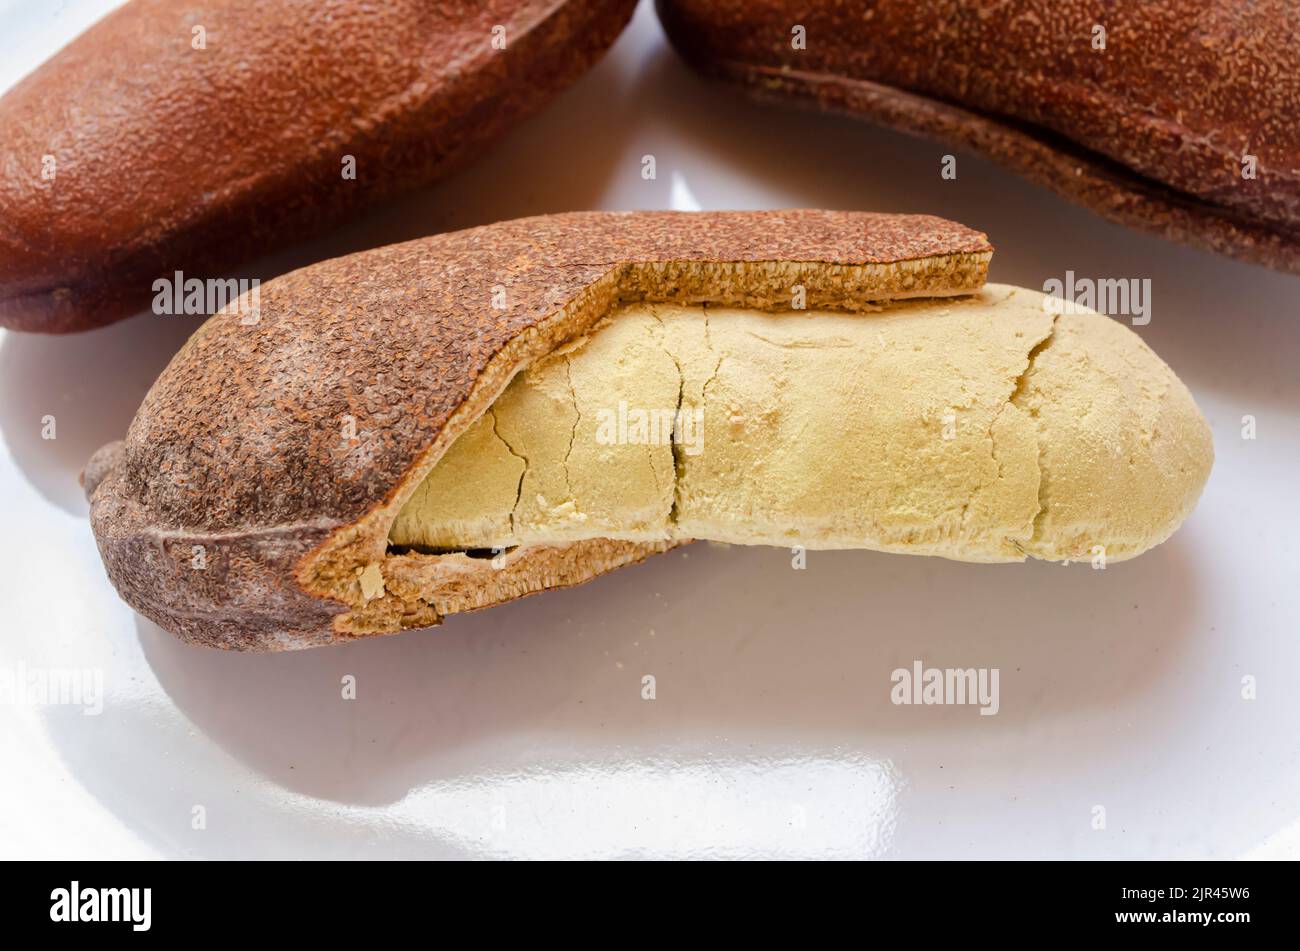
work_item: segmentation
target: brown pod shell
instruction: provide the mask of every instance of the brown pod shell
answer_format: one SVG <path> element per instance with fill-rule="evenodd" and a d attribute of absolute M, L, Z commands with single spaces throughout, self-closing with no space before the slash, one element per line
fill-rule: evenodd
<path fill-rule="evenodd" d="M 184 346 L 148 393 L 123 442 L 100 452 L 87 476 L 93 529 L 110 578 L 127 603 L 184 640 L 234 649 L 286 649 L 435 624 L 442 616 L 581 581 L 672 546 L 597 539 L 568 546 L 520 546 L 498 567 L 465 554 L 431 555 L 389 551 L 387 535 L 398 510 L 453 441 L 484 412 L 518 371 L 584 333 L 618 303 L 641 300 L 788 310 L 794 285 L 803 286 L 808 308 L 856 311 L 879 299 L 973 293 L 983 285 L 992 249 L 982 233 L 934 217 L 798 210 L 706 213 L 574 213 L 516 220 L 353 254 L 289 273 L 264 285 L 256 323 L 230 308 L 209 319 Z M 387 587 L 377 598 L 362 578 L 380 566 Z"/>
<path fill-rule="evenodd" d="M 438 2 L 431 0 L 209 0 L 200 6 L 175 0 L 135 0 L 106 16 L 5 94 L 0 106 L 0 325 L 28 331 L 68 332 L 111 323 L 148 306 L 158 278 L 221 278 L 260 254 L 321 231 L 386 198 L 448 174 L 576 79 L 609 47 L 629 18 L 636 0 L 510 0 Z M 344 178 L 348 157 L 355 161 L 355 177 Z"/>
<path fill-rule="evenodd" d="M 864 4 L 794 4 L 784 0 L 656 0 L 661 21 L 678 52 L 704 74 L 739 85 L 756 97 L 848 114 L 978 152 L 1112 220 L 1189 244 L 1283 270 L 1300 273 L 1300 7 L 1288 0 L 1244 4 L 1230 0 L 1022 0 L 872 0 Z"/>

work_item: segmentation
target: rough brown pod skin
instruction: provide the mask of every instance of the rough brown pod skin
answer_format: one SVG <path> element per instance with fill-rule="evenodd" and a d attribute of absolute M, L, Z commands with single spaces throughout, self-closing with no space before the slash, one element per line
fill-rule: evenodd
<path fill-rule="evenodd" d="M 1300 274 L 1300 7 L 1289 0 L 1264 0 L 1248 4 L 1230 0 L 1070 0 L 872 0 L 859 4 L 795 4 L 785 0 L 656 0 L 661 21 L 680 54 L 704 74 L 738 84 L 760 99 L 789 102 L 856 116 L 979 152 L 1117 222 L 1239 258 Z M 1094 25 L 1106 28 L 1106 50 L 1093 50 Z M 792 48 L 792 28 L 806 29 L 806 49 Z M 1255 156 L 1257 177 L 1243 178 L 1243 159 Z"/>
<path fill-rule="evenodd" d="M 110 578 L 128 604 L 184 640 L 230 649 L 283 650 L 435 624 L 445 615 L 583 581 L 671 546 L 600 540 L 561 547 L 518 547 L 500 571 L 467 556 L 388 552 L 387 534 L 396 512 L 454 439 L 488 407 L 517 371 L 581 334 L 621 301 L 645 300 L 787 309 L 794 284 L 805 286 L 808 308 L 856 310 L 873 300 L 973 292 L 983 285 L 992 248 L 981 233 L 934 217 L 810 211 L 739 213 L 577 213 L 516 220 L 354 254 L 286 274 L 262 287 L 260 321 L 249 326 L 232 307 L 208 320 L 184 346 L 148 393 L 125 439 L 97 452 L 84 474 L 94 532 Z M 367 601 L 358 574 L 379 561 L 389 590 Z M 496 290 L 504 292 L 504 310 L 492 307 Z"/>
<path fill-rule="evenodd" d="M 626 24 L 636 0 L 494 0 L 490 2 L 417 0 L 210 0 L 198 6 L 176 0 L 135 0 L 95 24 L 0 99 L 0 325 L 28 331 L 67 332 L 108 324 L 149 306 L 153 280 L 183 269 L 187 277 L 228 277 L 230 269 L 293 240 L 320 232 L 363 208 L 452 171 L 576 79 L 605 51 Z M 356 180 L 341 177 L 346 154 L 356 157 Z M 206 49 L 191 48 L 195 26 L 204 27 Z M 493 49 L 493 28 L 504 27 L 505 49 Z M 46 155 L 55 160 L 53 181 L 41 177 Z"/>

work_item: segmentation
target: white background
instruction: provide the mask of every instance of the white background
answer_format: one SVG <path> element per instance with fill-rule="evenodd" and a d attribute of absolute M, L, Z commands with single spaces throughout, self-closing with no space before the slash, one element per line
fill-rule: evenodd
<path fill-rule="evenodd" d="M 65 706 L 0 705 L 0 854 L 43 857 L 550 856 L 1172 857 L 1294 855 L 1300 838 L 1300 653 L 1297 588 L 1300 279 L 1177 246 L 1109 224 L 972 156 L 959 155 L 957 181 L 940 180 L 941 147 L 847 120 L 760 107 L 696 79 L 668 49 L 648 5 L 600 66 L 465 173 L 248 272 L 258 275 L 375 244 L 527 214 L 576 209 L 817 207 L 938 213 L 987 231 L 996 247 L 991 279 L 1033 287 L 1063 275 L 1151 278 L 1154 319 L 1139 332 L 1188 384 L 1214 428 L 1217 462 L 1199 507 L 1173 540 L 1135 561 L 1100 570 L 1044 564 L 993 567 L 870 553 L 810 553 L 807 571 L 792 571 L 786 550 L 694 546 L 584 585 L 449 621 L 442 628 L 335 648 L 266 657 L 186 647 L 125 607 L 104 578 L 75 477 L 94 448 L 122 434 L 146 389 L 195 322 L 147 315 L 92 333 L 55 339 L 0 332 L 1 666 L 102 668 L 107 698 L 99 717 Z M 0 2 L 0 89 L 7 87 L 114 4 Z M 892 706 L 889 673 L 918 659 L 929 665 L 1001 668 L 1001 713 L 982 718 L 973 707 Z M 359 699 L 340 700 L 340 677 L 357 677 Z M 657 676 L 658 700 L 640 700 L 642 675 Z M 640 179 L 642 155 L 657 156 L 658 180 Z M 1258 439 L 1241 439 L 1242 415 L 1257 417 Z M 57 440 L 40 438 L 43 415 L 57 416 Z M 1258 700 L 1241 699 L 1244 675 L 1258 678 Z M 193 806 L 206 808 L 207 830 L 191 829 Z M 1094 806 L 1106 808 L 1106 829 L 1093 829 Z"/>

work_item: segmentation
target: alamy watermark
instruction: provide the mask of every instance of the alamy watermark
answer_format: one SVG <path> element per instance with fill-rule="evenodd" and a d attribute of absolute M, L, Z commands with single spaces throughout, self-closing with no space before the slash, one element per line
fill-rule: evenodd
<path fill-rule="evenodd" d="M 1043 310 L 1056 314 L 1074 314 L 1093 311 L 1112 317 L 1129 317 L 1133 326 L 1145 326 L 1151 320 L 1151 280 L 1147 278 L 1077 278 L 1073 270 L 1067 270 L 1064 279 L 1050 278 L 1043 282 Z"/>
<path fill-rule="evenodd" d="M 891 675 L 891 701 L 896 705 L 979 705 L 981 716 L 996 715 L 1000 708 L 999 686 L 1000 668 L 925 668 L 921 660 L 915 660 L 911 668 L 896 668 Z"/>
<path fill-rule="evenodd" d="M 67 888 L 55 888 L 50 894 L 50 921 L 57 923 L 126 923 L 136 932 L 150 931 L 151 926 L 151 908 L 152 890 L 148 887 L 97 888 L 84 886 L 74 879 Z"/>
<path fill-rule="evenodd" d="M 172 277 L 155 279 L 152 286 L 154 293 L 152 309 L 156 315 L 211 315 L 234 303 L 233 312 L 240 315 L 240 324 L 256 324 L 260 319 L 260 279 L 236 278 L 214 279 L 185 278 L 183 271 L 175 271 Z"/>
<path fill-rule="evenodd" d="M 686 455 L 698 455 L 703 451 L 704 407 L 648 408 L 630 407 L 626 400 L 620 400 L 615 409 L 605 408 L 597 410 L 596 442 L 601 445 L 678 445 Z"/>
<path fill-rule="evenodd" d="M 82 669 L 30 667 L 23 661 L 15 667 L 0 667 L 0 704 L 18 706 L 81 706 L 83 715 L 96 716 L 103 712 L 103 670 L 95 668 Z"/>

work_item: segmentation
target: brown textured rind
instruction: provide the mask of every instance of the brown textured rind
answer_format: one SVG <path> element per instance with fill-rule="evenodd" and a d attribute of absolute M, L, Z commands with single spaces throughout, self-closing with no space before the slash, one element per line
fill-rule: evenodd
<path fill-rule="evenodd" d="M 149 391 L 122 445 L 97 459 L 90 518 L 110 578 L 128 604 L 190 642 L 237 649 L 287 649 L 437 622 L 442 613 L 476 608 L 544 588 L 573 584 L 666 547 L 595 540 L 576 550 L 520 549 L 505 558 L 511 570 L 467 595 L 459 557 L 388 553 L 386 535 L 397 510 L 455 438 L 484 412 L 518 370 L 584 332 L 620 301 L 645 300 L 770 308 L 789 307 L 793 285 L 804 285 L 808 308 L 855 310 L 876 299 L 971 293 L 983 285 L 992 248 L 981 233 L 933 217 L 797 210 L 743 213 L 577 213 L 516 220 L 350 255 L 284 275 L 261 288 L 260 321 L 247 326 L 233 307 L 211 318 L 190 339 Z M 359 574 L 378 562 L 392 587 L 367 599 Z"/>
<path fill-rule="evenodd" d="M 861 6 L 796 7 L 782 0 L 658 0 L 659 15 L 675 47 L 691 64 L 708 75 L 738 84 L 757 97 L 852 115 L 976 151 L 1114 221 L 1174 240 L 1300 274 L 1300 7 L 1278 0 L 1246 5 L 1220 0 L 1127 0 L 1117 3 L 1047 0 L 1008 4 L 984 0 L 877 0 Z M 806 28 L 807 49 L 793 49 L 790 32 L 796 23 Z M 1105 51 L 1091 48 L 1094 24 L 1107 28 Z M 1243 178 L 1244 156 L 1257 159 L 1257 177 Z"/>
<path fill-rule="evenodd" d="M 311 0 L 210 0 L 199 7 L 176 0 L 135 0 L 95 24 L 0 99 L 0 325 L 28 331 L 68 332 L 110 323 L 148 306 L 154 280 L 182 269 L 188 277 L 216 277 L 292 240 L 319 232 L 370 205 L 450 173 L 581 75 L 613 42 L 629 18 L 636 0 L 493 0 L 486 2 Z M 191 29 L 204 26 L 206 49 L 191 48 Z M 343 156 L 356 157 L 356 179 L 343 179 Z M 53 181 L 42 177 L 44 156 L 56 161 Z M 493 48 L 494 27 L 504 27 L 505 48 Z"/>

